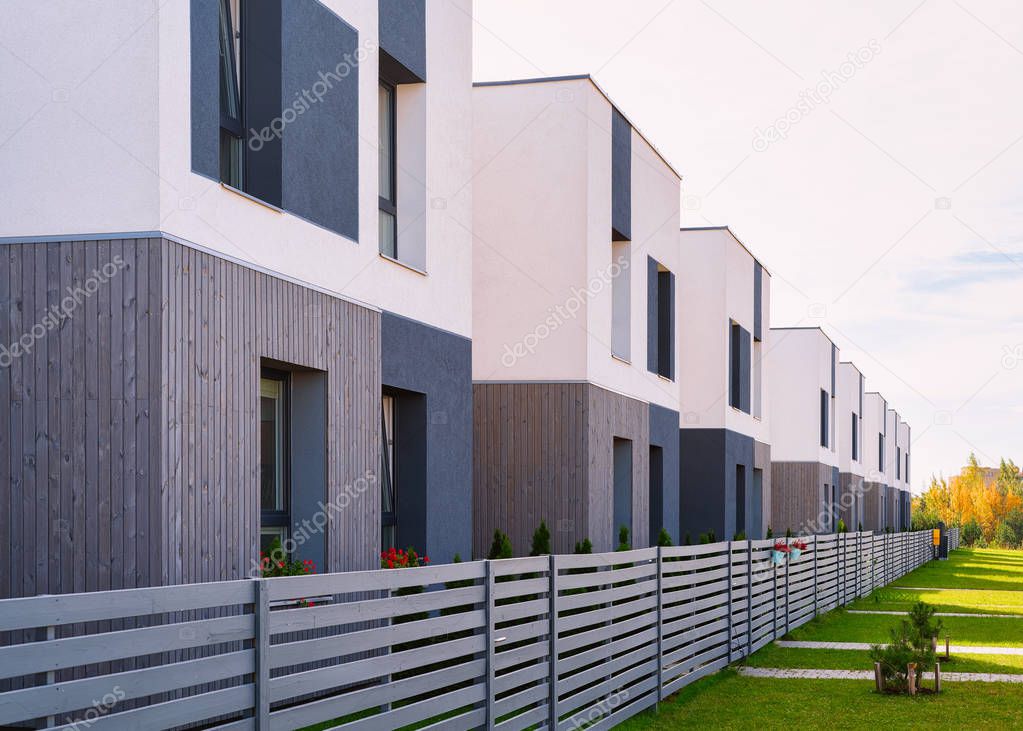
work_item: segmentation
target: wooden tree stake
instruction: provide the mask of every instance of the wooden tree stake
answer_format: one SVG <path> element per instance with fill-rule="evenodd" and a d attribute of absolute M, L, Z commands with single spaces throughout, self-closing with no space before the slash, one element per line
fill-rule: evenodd
<path fill-rule="evenodd" d="M 907 676 L 909 692 L 910 696 L 915 696 L 917 692 L 916 663 L 909 663 L 907 666 Z"/>
<path fill-rule="evenodd" d="M 881 669 L 881 665 L 879 662 L 875 662 L 874 665 L 876 688 L 879 693 L 883 692 L 884 688 L 883 681 L 883 675 Z"/>
<path fill-rule="evenodd" d="M 941 690 L 941 667 L 940 662 L 935 664 L 935 692 L 940 694 Z"/>

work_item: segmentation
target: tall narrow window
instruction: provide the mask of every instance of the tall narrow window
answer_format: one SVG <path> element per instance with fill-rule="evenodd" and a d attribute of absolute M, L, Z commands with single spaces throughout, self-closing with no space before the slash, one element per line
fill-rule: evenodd
<path fill-rule="evenodd" d="M 382 79 L 379 84 L 379 121 L 378 125 L 379 139 L 378 143 L 379 159 L 379 246 L 381 254 L 396 259 L 398 255 L 397 247 L 396 148 L 396 87 Z"/>
<path fill-rule="evenodd" d="M 220 177 L 223 182 L 240 190 L 243 186 L 243 147 L 244 129 L 242 119 L 239 35 L 236 31 L 239 26 L 241 0 L 220 0 L 220 108 L 221 112 L 220 139 Z"/>
<path fill-rule="evenodd" d="M 878 434 L 878 468 L 879 472 L 884 472 L 885 468 L 885 441 L 883 432 Z"/>
<path fill-rule="evenodd" d="M 751 412 L 750 402 L 751 398 L 751 342 L 749 332 L 735 322 L 729 321 L 729 402 L 732 407 L 747 413 Z"/>
<path fill-rule="evenodd" d="M 661 446 L 650 445 L 649 452 L 649 534 L 651 544 L 656 545 L 657 539 L 662 528 L 666 528 L 663 515 L 664 495 L 663 468 L 663 450 Z"/>
<path fill-rule="evenodd" d="M 612 355 L 627 361 L 631 359 L 631 283 L 630 278 L 631 266 L 631 243 L 626 241 L 612 243 L 612 257 L 610 269 L 612 277 L 612 302 L 611 347 Z"/>
<path fill-rule="evenodd" d="M 904 474 L 906 483 L 909 483 L 910 479 L 910 456 L 908 452 L 905 455 L 905 470 Z"/>
<path fill-rule="evenodd" d="M 613 442 L 613 518 L 614 522 L 613 529 L 616 546 L 620 528 L 624 526 L 629 529 L 630 534 L 633 529 L 632 513 L 633 495 L 633 483 L 632 479 L 633 463 L 633 441 L 614 437 Z"/>
<path fill-rule="evenodd" d="M 661 267 L 657 274 L 657 344 L 658 348 L 657 373 L 666 378 L 673 378 L 672 366 L 674 343 L 673 327 L 674 323 L 673 310 L 674 306 L 673 275 L 668 270 Z"/>
<path fill-rule="evenodd" d="M 826 390 L 821 389 L 820 396 L 820 446 L 826 448 L 829 446 L 830 423 L 829 416 L 829 404 L 830 396 Z"/>
<path fill-rule="evenodd" d="M 396 400 L 394 396 L 385 393 L 382 397 L 381 491 L 382 536 L 381 545 L 383 550 L 397 547 L 397 506 L 395 444 L 396 416 Z"/>
<path fill-rule="evenodd" d="M 746 469 L 744 465 L 737 464 L 735 468 L 735 505 L 736 511 L 735 530 L 736 534 L 745 534 L 747 530 L 747 502 L 746 479 Z"/>
<path fill-rule="evenodd" d="M 851 416 L 851 447 L 852 459 L 855 461 L 859 461 L 859 432 L 858 425 L 859 419 L 857 414 L 853 413 Z"/>
<path fill-rule="evenodd" d="M 289 450 L 288 399 L 288 374 L 264 369 L 260 382 L 260 493 L 261 527 L 260 536 L 261 550 L 265 551 L 275 538 L 285 541 L 289 536 L 291 522 L 288 454 Z"/>
<path fill-rule="evenodd" d="M 901 451 L 901 447 L 897 446 L 896 451 L 896 479 L 902 479 L 902 471 L 901 466 L 902 462 Z"/>

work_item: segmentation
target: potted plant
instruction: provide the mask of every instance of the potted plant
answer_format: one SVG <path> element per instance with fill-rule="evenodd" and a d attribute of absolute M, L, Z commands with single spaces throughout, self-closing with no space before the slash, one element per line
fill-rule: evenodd
<path fill-rule="evenodd" d="M 802 540 L 795 540 L 790 547 L 790 556 L 792 561 L 798 560 L 803 551 L 807 550 L 807 543 Z"/>
<path fill-rule="evenodd" d="M 785 562 L 790 552 L 790 547 L 785 542 L 779 541 L 774 544 L 772 555 L 772 559 L 774 564 L 778 566 L 784 565 Z"/>
<path fill-rule="evenodd" d="M 311 559 L 299 560 L 291 556 L 285 551 L 279 538 L 275 538 L 266 551 L 260 553 L 260 563 L 261 575 L 263 579 L 272 578 L 307 575 L 316 572 L 316 565 Z M 303 598 L 279 601 L 272 603 L 272 609 L 289 608 L 303 608 L 324 603 L 329 597 L 315 597 L 309 599 Z"/>

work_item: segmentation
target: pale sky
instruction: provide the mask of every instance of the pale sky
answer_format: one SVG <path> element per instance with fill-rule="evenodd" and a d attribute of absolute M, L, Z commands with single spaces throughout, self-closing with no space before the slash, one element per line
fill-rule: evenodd
<path fill-rule="evenodd" d="M 1002 455 L 1023 462 L 1023 103 L 1023 5 L 1014 0 L 902 0 L 774 2 L 734 0 L 475 0 L 474 79 L 483 80 L 589 73 L 682 174 L 683 226 L 729 225 L 773 273 L 772 325 L 821 325 L 867 376 L 868 389 L 880 391 L 913 428 L 913 490 L 920 493 L 934 473 L 955 474 L 973 450 L 982 463 L 995 465 Z"/>

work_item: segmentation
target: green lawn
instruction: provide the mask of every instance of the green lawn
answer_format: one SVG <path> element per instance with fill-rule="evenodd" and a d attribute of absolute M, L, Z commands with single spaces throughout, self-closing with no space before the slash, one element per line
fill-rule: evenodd
<path fill-rule="evenodd" d="M 785 639 L 804 641 L 817 641 L 875 643 L 888 641 L 889 629 L 898 625 L 900 616 L 856 614 L 838 609 L 817 618 L 790 633 Z M 1023 647 L 1023 618 L 953 617 L 942 617 L 944 632 L 950 635 L 953 644 L 960 645 Z"/>
<path fill-rule="evenodd" d="M 1023 728 L 1023 684 L 997 683 L 947 683 L 939 696 L 882 696 L 873 691 L 873 681 L 751 678 L 730 669 L 689 686 L 661 705 L 660 713 L 644 712 L 619 727 L 625 729 L 804 729 L 867 728 L 988 729 Z M 899 586 L 886 587 L 854 603 L 850 608 L 906 612 L 917 601 L 923 600 L 944 612 L 999 614 L 1023 614 L 1023 552 L 987 550 L 959 550 L 947 561 L 929 563 L 898 581 Z M 838 609 L 793 631 L 786 639 L 878 643 L 888 640 L 888 629 L 901 621 L 898 616 L 854 614 Z M 780 648 L 772 643 L 748 659 L 749 666 L 766 667 L 870 670 L 868 652 Z M 942 617 L 954 644 L 1023 647 L 1023 618 Z M 945 671 L 1023 674 L 1023 656 L 999 655 L 972 655 L 963 653 L 944 666 Z"/>
<path fill-rule="evenodd" d="M 910 697 L 879 695 L 872 691 L 872 682 L 835 680 L 792 680 L 739 677 L 734 671 L 725 671 L 690 686 L 662 705 L 658 714 L 648 710 L 616 728 L 632 731 L 655 729 L 733 729 L 737 730 L 848 729 L 966 729 L 981 731 L 1023 727 L 1023 684 L 947 683 L 941 695 Z"/>

